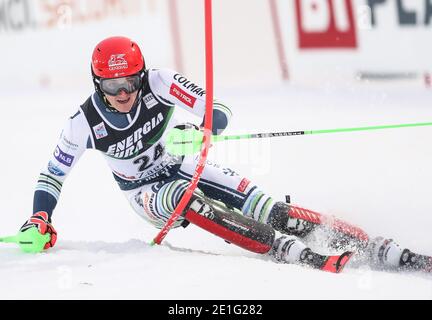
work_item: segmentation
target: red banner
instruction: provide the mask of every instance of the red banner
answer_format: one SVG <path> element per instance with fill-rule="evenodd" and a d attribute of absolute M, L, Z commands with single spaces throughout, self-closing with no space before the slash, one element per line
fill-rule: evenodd
<path fill-rule="evenodd" d="M 357 48 L 357 41 L 356 28 L 353 11 L 352 0 L 296 0 L 295 5 L 299 44 L 299 48 L 304 49 L 343 48 Z"/>

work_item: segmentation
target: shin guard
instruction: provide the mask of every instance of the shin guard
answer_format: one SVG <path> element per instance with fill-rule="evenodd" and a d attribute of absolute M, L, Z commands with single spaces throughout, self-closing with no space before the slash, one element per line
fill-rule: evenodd
<path fill-rule="evenodd" d="M 270 251 L 274 242 L 275 236 L 275 231 L 271 226 L 263 224 L 242 215 L 220 203 L 201 195 L 195 193 L 185 213 L 184 218 L 191 223 L 196 225 L 231 243 L 253 252 L 263 254 Z"/>
<path fill-rule="evenodd" d="M 318 227 L 325 231 L 333 240 L 328 244 L 333 247 L 343 247 L 354 243 L 358 248 L 363 248 L 368 244 L 369 238 L 367 234 L 360 228 L 333 217 L 320 214 L 311 210 L 288 204 L 281 202 L 277 202 L 271 210 L 268 223 L 277 230 L 287 234 L 294 235 L 300 237 L 305 237 L 318 228 Z"/>

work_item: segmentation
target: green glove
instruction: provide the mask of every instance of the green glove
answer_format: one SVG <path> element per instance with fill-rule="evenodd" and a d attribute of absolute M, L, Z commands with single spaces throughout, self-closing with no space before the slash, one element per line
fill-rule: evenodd
<path fill-rule="evenodd" d="M 166 142 L 167 151 L 171 154 L 176 155 L 190 155 L 200 152 L 204 134 L 202 131 L 191 128 L 184 129 L 172 128 L 167 135 Z"/>

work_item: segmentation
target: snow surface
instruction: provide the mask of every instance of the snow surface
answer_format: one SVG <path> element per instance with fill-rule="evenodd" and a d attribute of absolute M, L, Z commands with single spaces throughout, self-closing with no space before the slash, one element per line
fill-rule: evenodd
<path fill-rule="evenodd" d="M 64 185 L 61 198 L 53 217 L 59 238 L 55 247 L 41 254 L 24 254 L 14 245 L 0 244 L 0 299 L 321 299 L 432 299 L 432 278 L 427 276 L 373 271 L 366 267 L 345 269 L 342 274 L 335 275 L 294 265 L 278 264 L 268 258 L 242 250 L 193 226 L 170 231 L 162 246 L 151 247 L 149 243 L 158 231 L 138 217 L 129 206 L 113 179 L 101 155 L 94 151 L 86 151 Z M 251 179 L 276 198 L 283 200 L 285 194 L 290 194 L 294 203 L 323 213 L 337 216 L 360 226 L 372 235 L 381 235 L 394 238 L 402 245 L 425 254 L 432 254 L 432 200 L 430 196 L 432 177 L 431 126 L 370 132 L 328 134 L 218 143 L 214 146 L 210 157 L 230 166 Z M 216 88 L 216 95 L 232 107 L 234 117 L 226 134 L 320 129 L 432 121 L 432 91 L 411 87 L 402 88 L 360 85 L 337 89 L 325 84 L 322 88 L 308 88 L 281 85 L 256 88 Z M 20 91 L 10 90 L 0 95 L 3 117 L 0 133 L 3 138 L 1 164 L 3 168 L 0 209 L 2 235 L 14 234 L 31 213 L 33 192 L 39 171 L 54 148 L 64 122 L 91 92 L 86 90 L 55 91 L 49 88 Z"/>

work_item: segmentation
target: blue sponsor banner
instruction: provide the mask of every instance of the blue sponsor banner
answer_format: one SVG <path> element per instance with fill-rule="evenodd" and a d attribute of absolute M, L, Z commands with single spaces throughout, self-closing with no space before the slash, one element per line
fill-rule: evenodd
<path fill-rule="evenodd" d="M 57 146 L 54 152 L 54 157 L 61 163 L 69 167 L 70 167 L 74 159 L 74 156 L 68 154 L 62 151 L 59 146 Z"/>

